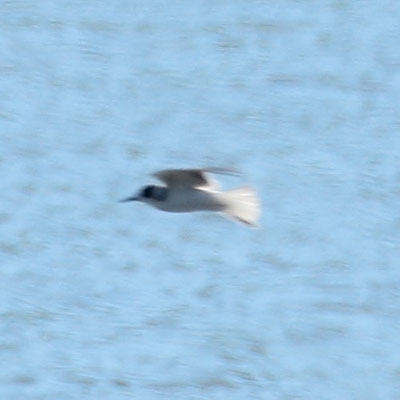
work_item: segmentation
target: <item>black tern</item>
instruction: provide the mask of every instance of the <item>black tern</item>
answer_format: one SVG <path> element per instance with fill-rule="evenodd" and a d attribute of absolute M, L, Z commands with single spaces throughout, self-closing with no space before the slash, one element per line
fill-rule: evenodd
<path fill-rule="evenodd" d="M 164 186 L 148 185 L 144 187 L 135 195 L 121 200 L 121 202 L 136 201 L 143 202 L 163 211 L 180 213 L 184 212 L 205 211 L 213 211 L 222 213 L 225 216 L 250 226 L 254 227 L 258 226 L 258 221 L 260 213 L 260 201 L 254 189 L 250 186 L 245 186 L 230 190 L 225 191 L 219 190 L 217 182 L 211 178 L 210 173 L 219 174 L 235 174 L 234 171 L 220 168 L 202 168 L 200 169 L 173 169 L 161 170 L 153 175 L 166 185 Z"/>

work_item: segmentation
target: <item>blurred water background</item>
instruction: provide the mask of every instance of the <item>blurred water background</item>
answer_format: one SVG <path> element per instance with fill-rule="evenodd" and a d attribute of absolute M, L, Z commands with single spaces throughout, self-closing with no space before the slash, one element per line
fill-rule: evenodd
<path fill-rule="evenodd" d="M 133 0 L 53 1 L 1 0 L 0 7 L 0 399 L 183 399 L 187 400 L 242 399 L 400 399 L 400 133 L 400 7 L 396 0 L 249 1 L 199 0 L 189 1 Z M 246 180 L 257 187 L 263 202 L 261 230 L 253 230 L 211 214 L 165 214 L 141 204 L 120 204 L 116 202 L 152 180 L 148 175 L 159 168 L 203 166 L 235 167 L 243 171 Z M 229 187 L 242 184 L 241 180 L 225 182 Z"/>

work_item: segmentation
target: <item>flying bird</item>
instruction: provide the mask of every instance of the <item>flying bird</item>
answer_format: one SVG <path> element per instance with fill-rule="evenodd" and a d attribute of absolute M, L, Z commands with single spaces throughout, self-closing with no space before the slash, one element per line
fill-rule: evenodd
<path fill-rule="evenodd" d="M 154 176 L 160 180 L 164 185 L 148 185 L 144 187 L 135 195 L 121 200 L 121 202 L 138 201 L 143 202 L 163 211 L 180 213 L 184 212 L 205 211 L 210 211 L 219 212 L 228 217 L 252 227 L 257 227 L 260 213 L 260 201 L 254 189 L 250 186 L 245 186 L 230 190 L 224 191 L 220 190 L 217 181 L 212 178 L 209 174 L 236 174 L 231 170 L 220 168 L 202 168 L 200 169 L 169 169 L 156 172 Z"/>

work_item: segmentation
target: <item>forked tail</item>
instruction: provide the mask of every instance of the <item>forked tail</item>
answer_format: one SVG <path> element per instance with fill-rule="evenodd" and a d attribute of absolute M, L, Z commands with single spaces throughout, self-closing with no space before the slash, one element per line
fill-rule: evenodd
<path fill-rule="evenodd" d="M 223 198 L 226 204 L 226 208 L 222 211 L 225 215 L 238 221 L 253 227 L 257 227 L 260 214 L 260 204 L 259 199 L 254 189 L 250 186 L 247 186 L 227 191 L 223 193 Z"/>

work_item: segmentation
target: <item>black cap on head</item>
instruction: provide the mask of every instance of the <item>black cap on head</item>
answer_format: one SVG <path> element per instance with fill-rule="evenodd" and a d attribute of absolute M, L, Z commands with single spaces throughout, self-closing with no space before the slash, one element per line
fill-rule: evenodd
<path fill-rule="evenodd" d="M 148 185 L 141 191 L 141 195 L 140 196 L 144 198 L 150 198 L 154 197 L 154 190 L 155 186 L 153 185 Z"/>

